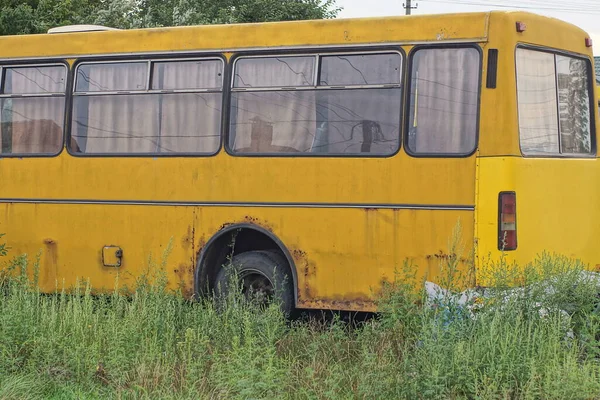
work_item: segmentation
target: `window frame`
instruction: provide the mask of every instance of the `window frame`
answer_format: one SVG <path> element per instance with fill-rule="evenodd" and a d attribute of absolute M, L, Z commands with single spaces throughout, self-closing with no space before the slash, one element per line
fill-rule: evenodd
<path fill-rule="evenodd" d="M 596 158 L 598 154 L 596 132 L 596 112 L 597 106 L 594 99 L 594 88 L 595 76 L 593 70 L 593 65 L 589 57 L 581 54 L 553 48 L 522 43 L 518 43 L 515 47 L 514 54 L 514 72 L 516 111 L 517 131 L 517 135 L 520 155 L 525 158 L 555 158 L 578 159 L 591 159 Z M 519 118 L 518 81 L 517 58 L 517 49 L 522 49 L 550 53 L 556 57 L 558 55 L 578 59 L 586 62 L 587 68 L 589 108 L 590 112 L 590 143 L 593 150 L 589 153 L 560 153 L 562 137 L 561 139 L 560 122 L 558 124 L 558 129 L 557 133 L 559 146 L 559 153 L 524 153 L 521 144 L 521 130 Z M 557 112 L 559 122 L 560 120 L 560 111 L 559 113 L 560 102 L 558 96 L 558 83 L 557 86 Z M 555 80 L 558 78 L 555 70 Z M 554 58 L 555 63 L 556 68 L 556 58 Z"/>
<path fill-rule="evenodd" d="M 194 157 L 201 158 L 212 157 L 218 154 L 222 149 L 224 140 L 223 129 L 228 120 L 225 107 L 228 102 L 229 91 L 226 84 L 229 80 L 229 71 L 227 59 L 223 53 L 183 53 L 178 55 L 168 54 L 151 54 L 107 56 L 98 56 L 82 57 L 75 60 L 71 69 L 71 74 L 68 110 L 66 118 L 69 124 L 66 139 L 66 147 L 68 154 L 74 157 L 91 158 L 122 158 L 126 157 L 141 158 L 165 158 Z M 99 96 L 165 94 L 172 94 L 175 93 L 220 93 L 222 97 L 220 102 L 221 106 L 220 124 L 218 145 L 214 152 L 206 153 L 187 152 L 175 153 L 90 153 L 76 152 L 71 149 L 72 131 L 72 122 L 75 97 L 92 97 Z M 148 70 L 146 78 L 146 89 L 142 90 L 94 92 L 76 92 L 76 79 L 80 65 L 123 63 L 134 63 L 144 62 L 148 64 Z M 171 62 L 202 61 L 209 61 L 212 60 L 220 61 L 222 68 L 221 89 L 151 89 L 153 77 L 152 71 L 154 63 Z"/>
<path fill-rule="evenodd" d="M 481 114 L 481 99 L 483 91 L 483 50 L 479 44 L 475 42 L 468 43 L 446 44 L 426 44 L 414 46 L 409 53 L 408 62 L 406 84 L 406 96 L 404 112 L 405 114 L 403 143 L 406 154 L 414 158 L 468 158 L 474 155 L 477 151 L 479 147 L 480 126 Z M 412 70 L 414 62 L 414 56 L 419 50 L 442 49 L 466 49 L 471 48 L 477 50 L 479 57 L 479 62 L 478 66 L 479 76 L 477 83 L 478 92 L 477 97 L 477 108 L 475 138 L 473 149 L 468 152 L 460 153 L 418 153 L 411 150 L 408 145 L 409 138 L 408 134 L 410 130 L 410 116 L 412 80 Z"/>
<path fill-rule="evenodd" d="M 224 148 L 227 154 L 232 157 L 261 158 L 356 158 L 360 159 L 371 158 L 391 158 L 395 156 L 401 151 L 404 125 L 402 120 L 404 115 L 405 83 L 407 60 L 406 52 L 400 45 L 388 46 L 352 46 L 344 47 L 308 48 L 283 50 L 248 51 L 234 53 L 230 59 L 229 80 L 227 100 L 227 123 L 224 127 Z M 387 154 L 354 153 L 350 154 L 304 153 L 239 153 L 229 146 L 231 115 L 231 99 L 233 93 L 239 93 L 257 91 L 303 91 L 336 90 L 385 89 L 395 89 L 400 89 L 399 126 L 398 145 L 394 152 Z M 327 56 L 350 55 L 385 54 L 398 53 L 401 57 L 400 84 L 319 86 L 321 66 L 321 57 Z M 312 86 L 288 87 L 250 88 L 234 88 L 236 62 L 240 59 L 255 58 L 269 58 L 278 57 L 316 57 L 316 62 Z"/>
<path fill-rule="evenodd" d="M 68 117 L 70 105 L 71 79 L 70 80 L 71 71 L 69 64 L 65 59 L 47 59 L 43 60 L 4 60 L 4 62 L 0 62 L 0 99 L 11 98 L 44 98 L 49 97 L 64 98 L 64 107 L 62 119 L 62 126 L 61 145 L 59 150 L 54 153 L 15 153 L 5 154 L 0 152 L 0 159 L 7 158 L 50 158 L 59 156 L 65 148 L 65 139 L 67 135 L 69 121 Z M 5 70 L 8 68 L 35 68 L 38 67 L 64 67 L 65 73 L 65 93 L 49 93 L 7 94 L 4 93 L 5 79 Z"/>

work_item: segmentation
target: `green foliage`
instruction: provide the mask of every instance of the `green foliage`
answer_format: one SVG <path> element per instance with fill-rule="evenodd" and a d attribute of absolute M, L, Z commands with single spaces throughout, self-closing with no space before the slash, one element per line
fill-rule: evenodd
<path fill-rule="evenodd" d="M 101 24 L 123 29 L 134 28 L 225 23 L 238 23 L 333 18 L 341 10 L 335 6 L 335 0 L 167 0 L 38 0 L 20 1 L 0 0 L 0 35 L 35 33 L 41 33 L 52 27 L 74 24 Z"/>
<path fill-rule="evenodd" d="M 509 297 L 510 289 L 503 285 L 491 291 L 474 316 L 467 316 L 447 295 L 437 307 L 429 307 L 424 293 L 414 289 L 416 267 L 407 263 L 384 290 L 378 316 L 354 328 L 336 319 L 329 321 L 287 322 L 276 304 L 265 309 L 247 301 L 241 292 L 231 291 L 225 303 L 216 307 L 212 301 L 190 302 L 167 289 L 166 270 L 170 245 L 159 262 L 150 259 L 148 269 L 127 297 L 117 284 L 114 293 L 93 296 L 89 283 L 82 282 L 70 291 L 60 290 L 54 295 L 39 294 L 35 282 L 40 261 L 17 256 L 10 264 L 11 273 L 0 295 L 0 398 L 240 398 L 433 398 L 514 398 L 583 399 L 600 397 L 600 315 L 598 311 L 598 284 L 582 273 L 582 264 L 560 257 L 544 254 L 521 272 L 517 280 L 526 281 L 529 288 Z M 451 257 L 444 261 L 445 281 L 451 285 L 458 276 Z"/>

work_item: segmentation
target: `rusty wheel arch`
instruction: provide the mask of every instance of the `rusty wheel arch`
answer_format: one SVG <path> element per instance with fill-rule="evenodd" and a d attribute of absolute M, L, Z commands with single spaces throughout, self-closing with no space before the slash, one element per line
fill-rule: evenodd
<path fill-rule="evenodd" d="M 212 260 L 217 260 L 217 264 L 222 261 L 224 256 L 231 254 L 229 245 L 232 241 L 232 235 L 238 232 L 253 233 L 265 236 L 273 243 L 272 249 L 281 251 L 288 263 L 293 282 L 294 292 L 294 304 L 297 304 L 298 298 L 298 283 L 296 267 L 291 254 L 283 243 L 273 232 L 258 225 L 250 223 L 240 223 L 228 225 L 217 232 L 213 235 L 199 253 L 194 274 L 194 296 L 198 299 L 209 294 L 213 288 L 214 277 L 222 265 L 207 265 Z M 262 250 L 261 248 L 251 249 L 254 250 Z"/>

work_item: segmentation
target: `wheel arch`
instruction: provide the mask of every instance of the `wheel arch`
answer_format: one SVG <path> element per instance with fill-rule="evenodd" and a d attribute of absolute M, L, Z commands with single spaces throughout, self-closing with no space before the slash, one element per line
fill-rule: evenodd
<path fill-rule="evenodd" d="M 215 276 L 217 272 L 222 266 L 222 262 L 226 260 L 226 256 L 235 253 L 235 248 L 230 252 L 226 251 L 233 240 L 233 234 L 244 232 L 245 235 L 254 235 L 262 236 L 262 241 L 266 239 L 270 240 L 273 245 L 272 249 L 280 251 L 287 261 L 293 283 L 294 303 L 296 305 L 298 301 L 298 283 L 297 272 L 294 260 L 291 254 L 283 242 L 273 232 L 255 224 L 247 223 L 231 224 L 220 230 L 213 235 L 199 253 L 194 274 L 194 293 L 197 299 L 210 293 Z M 261 250 L 264 248 L 257 248 L 256 250 Z M 235 240 L 237 245 L 237 237 Z"/>

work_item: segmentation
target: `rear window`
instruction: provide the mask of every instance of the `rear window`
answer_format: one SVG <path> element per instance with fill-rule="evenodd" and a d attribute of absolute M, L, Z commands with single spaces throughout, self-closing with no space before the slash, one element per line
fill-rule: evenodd
<path fill-rule="evenodd" d="M 589 85 L 590 63 L 584 59 L 530 49 L 518 48 L 516 52 L 517 85 L 520 143 L 523 154 L 528 155 L 591 155 L 595 152 L 592 134 L 592 122 Z"/>

